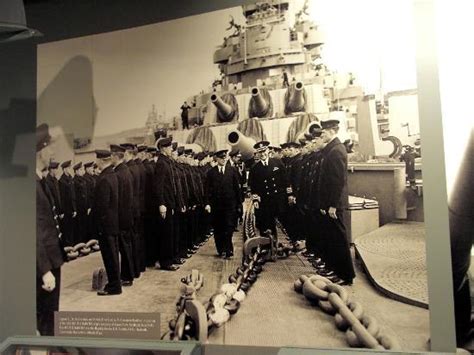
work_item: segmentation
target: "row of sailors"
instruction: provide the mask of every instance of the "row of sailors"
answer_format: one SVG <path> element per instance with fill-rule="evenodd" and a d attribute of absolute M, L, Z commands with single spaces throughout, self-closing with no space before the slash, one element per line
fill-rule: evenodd
<path fill-rule="evenodd" d="M 49 166 L 49 175 L 44 179 L 46 190 L 61 227 L 63 245 L 72 245 L 89 240 L 94 236 L 98 237 L 109 282 L 106 288 L 100 291 L 100 295 L 119 294 L 122 286 L 130 286 L 147 266 L 156 266 L 164 270 L 176 270 L 204 241 L 209 232 L 209 212 L 207 208 L 206 173 L 216 163 L 210 154 L 196 153 L 178 146 L 170 137 L 160 139 L 157 144 L 159 149 L 131 144 L 111 145 L 109 151 L 96 151 L 96 163 L 77 164 L 72 167 L 70 160 L 61 164 L 63 175 L 57 180 L 59 164 L 53 161 Z M 229 164 L 238 163 L 238 154 Z M 240 215 L 242 201 L 238 200 Z M 230 249 L 225 256 L 231 256 Z M 237 176 L 240 170 L 234 169 Z M 94 170 L 101 173 L 94 175 Z"/>
<path fill-rule="evenodd" d="M 257 227 L 261 233 L 269 229 L 276 235 L 276 219 L 280 222 L 291 241 L 295 243 L 299 240 L 306 240 L 306 256 L 308 256 L 319 273 L 343 285 L 350 285 L 355 275 L 347 237 L 344 216 L 348 203 L 347 178 L 347 154 L 351 149 L 337 138 L 339 124 L 337 120 L 322 121 L 322 126 L 314 125 L 301 141 L 284 143 L 278 148 L 272 147 L 265 141 L 255 144 L 255 162 L 250 170 L 248 183 L 254 200 L 257 204 L 256 217 Z"/>

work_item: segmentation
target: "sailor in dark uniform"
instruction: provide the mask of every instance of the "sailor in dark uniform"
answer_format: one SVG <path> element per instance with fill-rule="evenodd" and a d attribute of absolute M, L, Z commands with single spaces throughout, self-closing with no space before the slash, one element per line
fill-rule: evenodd
<path fill-rule="evenodd" d="M 113 167 L 111 157 L 111 152 L 106 150 L 96 150 L 97 164 L 101 171 L 96 185 L 94 197 L 94 217 L 97 228 L 101 254 L 109 281 L 103 290 L 99 290 L 97 294 L 101 296 L 114 295 L 121 294 L 122 290 L 120 276 L 119 253 L 119 244 L 118 237 L 119 233 L 118 194 L 118 180 Z"/>
<path fill-rule="evenodd" d="M 240 202 L 237 207 L 236 225 L 235 230 L 236 232 L 239 222 L 243 220 L 243 202 L 245 198 L 244 191 L 244 186 L 246 183 L 246 172 L 244 169 L 243 164 L 241 160 L 242 156 L 239 150 L 237 150 L 229 153 L 228 165 L 232 166 L 235 169 L 239 179 L 240 194 L 241 198 L 240 197 Z"/>
<path fill-rule="evenodd" d="M 95 188 L 96 181 L 96 177 L 94 173 L 94 163 L 92 161 L 84 164 L 85 172 L 83 176 L 87 184 L 87 192 L 88 196 L 89 208 L 91 209 L 90 213 L 86 216 L 87 230 L 87 239 L 93 239 L 96 237 L 96 233 L 92 216 L 93 197 Z"/>
<path fill-rule="evenodd" d="M 154 181 L 155 165 L 154 157 L 156 153 L 156 147 L 147 147 L 146 152 L 146 158 L 143 162 L 146 172 L 145 195 L 145 202 L 144 231 L 146 251 L 145 259 L 147 267 L 153 267 L 157 260 L 155 259 L 156 255 L 158 236 L 156 232 L 156 217 L 153 213 L 153 190 L 152 190 Z"/>
<path fill-rule="evenodd" d="M 156 144 L 159 151 L 157 163 L 155 167 L 155 176 L 153 188 L 153 193 L 155 204 L 152 211 L 157 214 L 159 233 L 158 258 L 159 266 L 160 270 L 174 271 L 180 268 L 173 264 L 174 253 L 173 226 L 173 215 L 176 208 L 176 199 L 177 194 L 176 179 L 172 166 L 173 162 L 171 158 L 172 152 L 172 139 L 169 137 L 158 139 Z"/>
<path fill-rule="evenodd" d="M 112 161 L 118 182 L 118 207 L 119 229 L 119 247 L 121 266 L 121 274 L 122 286 L 132 286 L 135 275 L 132 250 L 133 228 L 134 217 L 133 214 L 133 178 L 128 167 L 124 162 L 125 148 L 118 145 L 110 145 Z"/>
<path fill-rule="evenodd" d="M 73 180 L 73 171 L 70 160 L 62 163 L 61 167 L 63 171 L 62 175 L 59 181 L 62 211 L 64 215 L 61 225 L 61 229 L 63 233 L 64 246 L 73 246 L 75 241 L 74 234 L 74 222 L 77 215 L 75 191 Z"/>
<path fill-rule="evenodd" d="M 49 172 L 45 179 L 45 182 L 52 194 L 53 200 L 54 200 L 55 212 L 58 217 L 59 218 L 63 217 L 62 214 L 61 201 L 59 185 L 58 176 L 58 172 L 59 162 L 51 162 L 48 168 Z"/>
<path fill-rule="evenodd" d="M 212 224 L 214 228 L 214 237 L 218 255 L 220 255 L 224 258 L 228 258 L 233 256 L 233 250 L 232 237 L 235 226 L 238 205 L 241 203 L 241 199 L 239 179 L 237 171 L 230 165 L 226 166 L 227 154 L 227 150 L 222 150 L 215 153 L 215 158 L 218 165 L 208 171 L 207 178 L 208 203 L 205 207 L 206 211 L 211 213 Z"/>
<path fill-rule="evenodd" d="M 327 244 L 326 253 L 326 265 L 342 280 L 335 280 L 343 284 L 351 284 L 355 274 L 344 222 L 344 210 L 348 204 L 347 177 L 347 152 L 345 147 L 337 137 L 339 121 L 335 120 L 322 121 L 322 140 L 326 145 L 322 151 L 322 157 L 319 178 L 319 206 L 322 217 L 321 219 L 323 238 Z"/>
<path fill-rule="evenodd" d="M 61 235 L 57 219 L 54 218 L 53 207 L 46 195 L 44 187 L 47 184 L 42 184 L 43 179 L 40 172 L 42 168 L 46 167 L 52 154 L 50 146 L 51 138 L 49 134 L 49 129 L 46 124 L 42 124 L 37 129 L 36 158 L 37 171 L 36 182 L 36 284 L 36 303 L 37 329 L 41 335 L 54 336 L 54 312 L 58 310 L 59 306 L 61 275 L 61 266 L 64 261 L 64 255 L 60 239 Z"/>
<path fill-rule="evenodd" d="M 91 211 L 91 207 L 89 202 L 89 198 L 87 180 L 83 178 L 85 171 L 82 162 L 80 162 L 73 166 L 74 172 L 74 179 L 73 177 L 75 195 L 76 197 L 76 207 L 77 215 L 75 219 L 74 237 L 75 243 L 85 243 L 89 240 L 88 237 L 88 228 L 87 219 Z"/>
<path fill-rule="evenodd" d="M 139 256 L 139 260 L 140 272 L 144 272 L 146 269 L 146 250 L 144 226 L 145 214 L 145 204 L 146 176 L 146 169 L 143 163 L 145 156 L 146 152 L 146 147 L 144 144 L 134 148 L 135 164 L 139 173 L 140 179 L 139 201 L 139 205 L 140 215 L 138 221 L 138 226 L 137 230 L 139 235 L 139 243 L 140 241 L 139 249 L 140 253 Z"/>
<path fill-rule="evenodd" d="M 259 157 L 259 161 L 251 168 L 249 176 L 249 187 L 251 191 L 253 200 L 258 202 L 258 210 L 256 214 L 258 227 L 261 234 L 269 230 L 271 230 L 275 243 L 277 239 L 276 229 L 276 219 L 284 212 L 289 200 L 293 198 L 291 189 L 289 185 L 285 169 L 281 160 L 269 158 L 268 153 L 269 142 L 262 141 L 255 144 L 254 147 Z"/>
<path fill-rule="evenodd" d="M 140 259 L 142 254 L 141 247 L 142 244 L 140 239 L 141 237 L 139 228 L 140 226 L 140 219 L 141 215 L 140 210 L 140 196 L 141 186 L 140 188 L 141 179 L 140 168 L 136 165 L 135 158 L 135 144 L 126 143 L 120 145 L 126 150 L 124 156 L 125 163 L 129 169 L 133 178 L 133 203 L 132 207 L 134 218 L 133 227 L 132 250 L 134 265 L 134 277 L 137 278 L 140 276 L 141 268 L 141 261 Z"/>

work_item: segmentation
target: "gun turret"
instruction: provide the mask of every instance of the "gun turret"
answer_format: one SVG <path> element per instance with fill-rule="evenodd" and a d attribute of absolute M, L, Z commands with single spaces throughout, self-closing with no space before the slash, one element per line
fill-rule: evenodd
<path fill-rule="evenodd" d="M 265 88 L 260 89 L 254 86 L 251 90 L 251 94 L 252 96 L 250 100 L 249 107 L 249 117 L 259 117 L 259 118 L 272 116 L 273 112 L 271 97 L 267 89 Z"/>
<path fill-rule="evenodd" d="M 211 102 L 215 105 L 217 109 L 218 121 L 221 122 L 229 122 L 238 117 L 238 110 L 237 101 L 234 95 L 228 93 L 223 95 L 221 99 L 217 94 L 213 93 L 210 98 Z"/>
<path fill-rule="evenodd" d="M 235 150 L 239 150 L 240 154 L 241 154 L 244 161 L 252 158 L 254 154 L 254 150 L 253 146 L 255 145 L 256 141 L 252 138 L 245 136 L 239 130 L 234 130 L 228 133 L 228 142 L 231 147 Z"/>
<path fill-rule="evenodd" d="M 291 85 L 287 90 L 285 97 L 285 113 L 288 114 L 296 112 L 302 112 L 306 111 L 306 96 L 304 88 L 304 84 L 301 82 L 297 82 Z"/>

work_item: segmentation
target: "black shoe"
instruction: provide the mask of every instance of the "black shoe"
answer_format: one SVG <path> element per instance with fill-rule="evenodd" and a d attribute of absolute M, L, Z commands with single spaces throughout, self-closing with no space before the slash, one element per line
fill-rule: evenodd
<path fill-rule="evenodd" d="M 169 266 L 165 266 L 161 267 L 161 270 L 168 271 L 177 271 L 179 268 L 179 266 L 175 265 L 167 265 Z"/>
<path fill-rule="evenodd" d="M 97 295 L 102 296 L 118 295 L 122 293 L 122 291 L 121 289 L 117 290 L 109 290 L 105 289 L 97 292 Z"/>
<path fill-rule="evenodd" d="M 314 267 L 317 269 L 322 270 L 322 269 L 326 269 L 326 264 L 321 262 L 322 263 L 319 263 L 313 262 L 312 265 Z"/>
<path fill-rule="evenodd" d="M 333 271 L 325 269 L 321 270 L 317 270 L 317 272 L 318 274 L 327 278 L 335 276 L 335 273 Z"/>
<path fill-rule="evenodd" d="M 226 259 L 227 257 L 227 253 L 223 252 L 222 254 L 221 252 L 221 258 Z"/>
<path fill-rule="evenodd" d="M 341 286 L 352 286 L 353 282 L 352 280 L 346 281 L 348 280 L 346 280 L 341 279 L 336 282 L 333 281 L 333 283 L 334 283 Z"/>
<path fill-rule="evenodd" d="M 123 280 L 121 283 L 123 287 L 128 287 L 133 285 L 133 281 L 129 280 Z"/>
<path fill-rule="evenodd" d="M 177 259 L 173 259 L 173 264 L 177 264 L 180 265 L 184 264 L 185 261 L 184 260 L 180 258 L 175 258 Z"/>

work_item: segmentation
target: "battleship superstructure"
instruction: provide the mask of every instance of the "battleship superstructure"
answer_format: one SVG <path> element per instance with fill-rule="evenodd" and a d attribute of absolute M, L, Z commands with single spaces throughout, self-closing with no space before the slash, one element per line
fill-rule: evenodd
<path fill-rule="evenodd" d="M 185 99 L 191 106 L 188 113 L 190 130 L 182 128 L 177 117 L 171 127 L 164 127 L 154 107 L 144 129 L 139 128 L 107 137 L 95 137 L 92 146 L 96 148 L 106 147 L 110 144 L 127 140 L 137 143 L 154 144 L 153 131 L 157 128 L 175 128 L 167 130 L 181 144 L 187 144 L 195 150 L 211 151 L 228 148 L 244 152 L 244 159 L 253 155 L 252 145 L 255 141 L 266 139 L 275 145 L 300 139 L 311 123 L 335 117 L 340 121 L 340 140 L 354 142 L 354 150 L 358 153 L 356 161 L 365 161 L 374 157 L 389 157 L 396 160 L 401 154 L 403 144 L 414 145 L 419 135 L 417 96 L 416 90 L 408 90 L 386 94 L 382 97 L 365 93 L 352 73 L 339 73 L 332 71 L 324 61 L 323 52 L 325 37 L 321 28 L 311 20 L 308 14 L 308 0 L 298 9 L 294 0 L 265 0 L 242 6 L 245 23 L 240 24 L 232 17 L 223 41 L 213 53 L 212 60 L 219 69 L 220 79 L 214 81 L 209 89 Z M 81 151 L 90 152 L 91 146 Z"/>
<path fill-rule="evenodd" d="M 363 95 L 361 88 L 353 85 L 353 79 L 350 73 L 336 76 L 328 71 L 322 60 L 321 51 L 324 41 L 324 34 L 317 25 L 308 19 L 307 10 L 307 1 L 299 12 L 292 8 L 294 2 L 287 0 L 269 0 L 241 6 L 247 23 L 240 25 L 232 18 L 228 30 L 232 33 L 224 38 L 222 45 L 218 47 L 213 56 L 214 63 L 219 67 L 221 79 L 213 83 L 212 91 L 192 96 L 188 100 L 193 106 L 189 112 L 189 122 L 199 126 L 198 130 L 211 130 L 213 134 L 206 134 L 207 141 L 201 138 L 205 135 L 192 132 L 188 137 L 184 137 L 188 131 L 177 131 L 172 133 L 174 137 L 187 143 L 197 143 L 205 150 L 212 150 L 230 145 L 242 150 L 248 150 L 241 145 L 246 138 L 246 147 L 253 141 L 265 138 L 274 144 L 297 140 L 312 121 L 318 121 L 334 115 L 341 119 L 342 133 L 344 139 L 358 139 L 354 128 L 354 118 L 337 106 L 338 96 L 342 89 L 350 88 L 350 93 L 354 97 Z"/>

